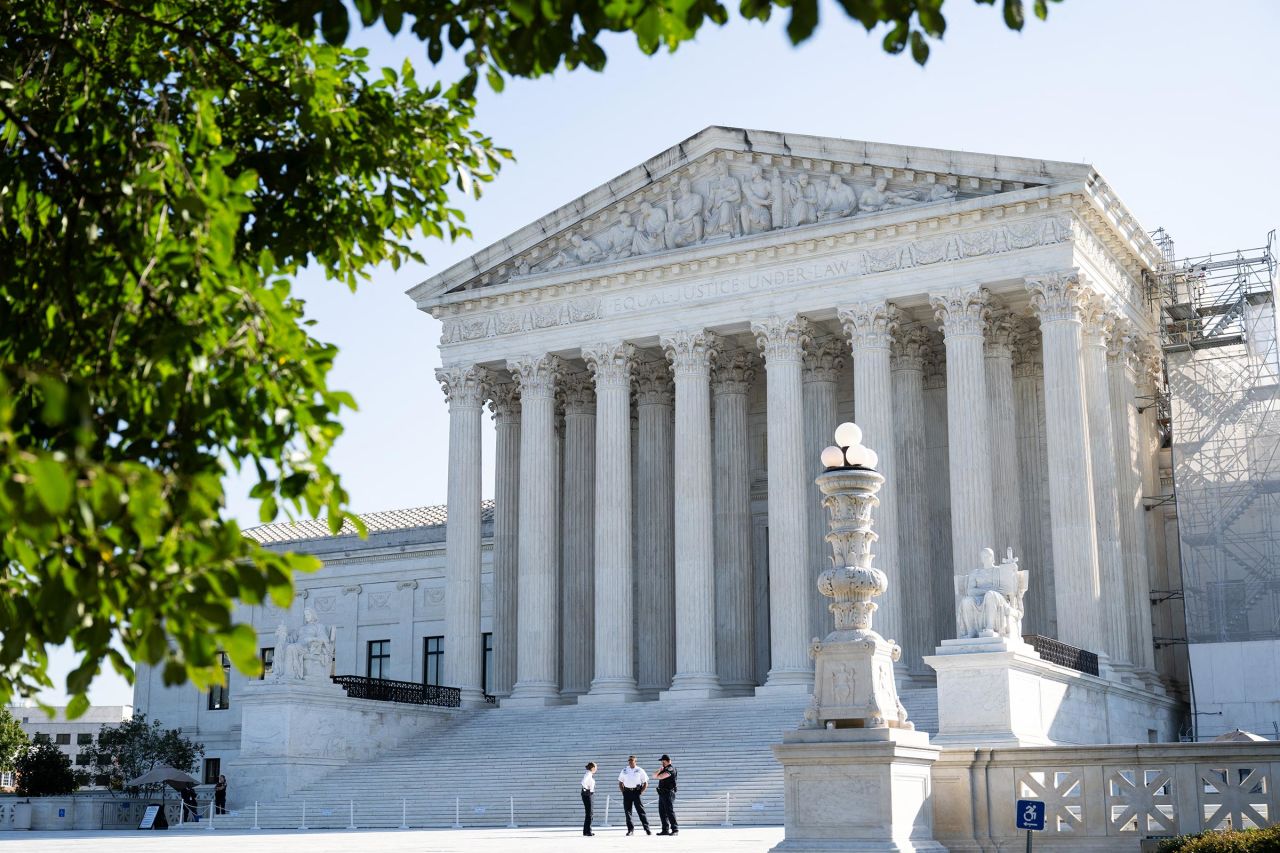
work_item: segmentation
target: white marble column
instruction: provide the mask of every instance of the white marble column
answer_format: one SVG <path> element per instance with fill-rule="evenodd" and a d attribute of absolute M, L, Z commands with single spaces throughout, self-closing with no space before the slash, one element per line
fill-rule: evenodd
<path fill-rule="evenodd" d="M 1143 497 L 1161 494 L 1157 455 L 1160 444 L 1156 396 L 1163 384 L 1163 352 L 1154 339 L 1144 338 L 1137 341 L 1134 364 L 1137 398 L 1140 402 L 1135 435 L 1135 445 L 1140 474 L 1140 487 Z M 1167 601 L 1158 607 L 1150 603 L 1150 591 L 1172 589 L 1181 585 L 1175 555 L 1167 555 L 1162 544 L 1168 540 L 1166 518 L 1173 514 L 1174 543 L 1178 542 L 1176 534 L 1176 513 L 1170 506 L 1138 512 L 1140 536 L 1149 560 L 1143 582 L 1148 592 L 1147 602 L 1152 611 L 1152 634 L 1159 637 L 1185 636 L 1185 620 L 1177 617 L 1182 612 Z M 1176 647 L 1166 644 L 1164 654 L 1157 654 L 1153 645 L 1150 651 L 1158 676 L 1149 687 L 1173 691 L 1175 680 L 1184 680 L 1186 657 L 1174 652 Z"/>
<path fill-rule="evenodd" d="M 714 517 L 713 494 L 710 377 L 719 344 L 718 336 L 701 329 L 662 336 L 661 345 L 671 366 L 675 389 L 674 469 L 681 473 L 674 483 L 675 556 L 675 604 L 676 670 L 670 690 L 661 695 L 664 699 L 713 697 L 721 694 L 716 667 Z"/>
<path fill-rule="evenodd" d="M 446 579 L 444 664 L 443 683 L 460 688 L 462 705 L 473 707 L 483 704 L 481 621 L 481 422 L 489 375 L 485 368 L 471 366 L 436 369 L 436 376 L 444 390 L 450 414 L 446 536 L 449 546 L 446 556 Z"/>
<path fill-rule="evenodd" d="M 1125 606 L 1130 615 L 1127 659 L 1139 670 L 1139 675 L 1149 688 L 1158 684 L 1154 669 L 1151 593 L 1144 507 L 1141 450 L 1141 425 L 1137 397 L 1136 350 L 1137 334 L 1128 320 L 1117 322 L 1108 343 L 1107 368 L 1114 443 L 1118 466 L 1118 493 L 1121 547 L 1124 562 L 1127 593 Z"/>
<path fill-rule="evenodd" d="M 636 508 L 635 571 L 637 638 L 636 667 L 639 689 L 644 698 L 654 698 L 671 686 L 676 664 L 674 472 L 673 467 L 673 414 L 674 392 L 670 370 L 664 362 L 639 363 L 634 370 L 638 424 Z"/>
<path fill-rule="evenodd" d="M 561 694 L 565 697 L 576 697 L 588 692 L 594 669 L 594 528 L 595 494 L 596 416 L 594 380 L 586 372 L 566 375 L 562 385 L 565 424 L 563 484 L 561 634 Z"/>
<path fill-rule="evenodd" d="M 755 687 L 753 651 L 755 647 L 751 543 L 752 532 L 750 486 L 750 462 L 748 454 L 747 395 L 756 373 L 755 360 L 747 351 L 721 353 L 714 370 L 712 384 L 714 411 L 713 457 L 715 469 L 714 517 L 717 666 L 722 690 L 733 695 L 749 694 Z"/>
<path fill-rule="evenodd" d="M 900 312 L 894 304 L 885 302 L 866 302 L 839 309 L 838 316 L 850 343 L 854 370 L 855 422 L 861 427 L 863 444 L 879 454 L 877 470 L 885 477 L 878 494 L 879 505 L 876 511 L 876 530 L 878 537 L 873 547 L 874 564 L 889 577 L 889 590 L 880 597 L 875 619 L 875 629 L 891 642 L 904 640 L 903 627 L 904 598 L 909 590 L 902 582 L 899 549 L 898 479 L 900 471 L 896 456 L 897 441 L 890 360 L 892 341 L 900 323 Z M 899 660 L 895 668 L 900 677 L 906 673 L 907 660 Z M 931 653 L 933 649 L 918 649 L 913 654 Z"/>
<path fill-rule="evenodd" d="M 1016 436 L 1014 403 L 1012 338 L 1015 320 L 1007 310 L 992 311 L 987 323 L 984 347 L 985 383 L 988 405 L 990 459 L 992 473 L 994 534 L 991 546 L 1000 559 L 1011 546 L 1018 559 L 1022 558 L 1020 485 L 1016 460 Z"/>
<path fill-rule="evenodd" d="M 766 363 L 769 544 L 769 594 L 771 667 L 763 691 L 787 689 L 804 692 L 812 689 L 812 666 L 808 653 L 809 645 L 807 607 L 810 586 L 817 583 L 806 563 L 805 491 L 816 487 L 804 477 L 808 468 L 803 457 L 802 350 L 811 337 L 807 321 L 793 315 L 754 322 L 751 327 Z"/>
<path fill-rule="evenodd" d="M 823 469 L 820 459 L 821 451 L 832 443 L 835 426 L 839 424 L 836 394 L 839 372 L 845 367 L 847 347 L 833 335 L 816 338 L 805 348 L 802 381 L 802 391 L 804 411 L 804 454 L 806 482 L 812 483 Z M 806 490 L 806 571 L 815 579 L 830 566 L 831 549 L 824 539 L 828 530 L 827 515 L 821 504 L 821 493 L 815 486 Z M 815 581 L 808 589 L 809 637 L 825 638 L 834 628 L 834 619 L 828 608 L 831 600 L 822 595 Z"/>
<path fill-rule="evenodd" d="M 558 607 L 557 581 L 559 556 L 556 552 L 558 516 L 555 441 L 555 391 L 561 366 L 560 358 L 550 355 L 534 355 L 508 360 L 508 367 L 520 384 L 521 406 L 520 486 L 517 681 L 505 703 L 512 706 L 558 704 L 558 636 L 556 618 Z"/>
<path fill-rule="evenodd" d="M 1050 514 L 1047 461 L 1043 369 L 1039 329 L 1028 324 L 1019 326 L 1014 338 L 1014 390 L 1018 473 L 1021 501 L 1021 567 L 1029 572 L 1029 590 L 1025 599 L 1024 632 L 1057 637 L 1052 545 L 1049 524 Z"/>
<path fill-rule="evenodd" d="M 1118 500 L 1118 461 L 1115 449 L 1107 366 L 1107 348 L 1115 317 L 1112 307 L 1096 294 L 1086 307 L 1082 328 L 1082 360 L 1088 424 L 1101 597 L 1101 650 L 1107 652 L 1113 665 L 1129 664 L 1129 611 L 1127 606 L 1129 594 L 1120 535 L 1120 516 Z"/>
<path fill-rule="evenodd" d="M 946 352 L 949 470 L 953 563 L 953 573 L 964 574 L 977 565 L 983 548 L 994 547 L 993 494 L 985 370 L 984 329 L 990 294 L 983 288 L 972 288 L 931 295 L 930 300 L 943 331 Z"/>
<path fill-rule="evenodd" d="M 947 400 L 945 347 L 940 335 L 930 334 L 925 355 L 923 387 L 927 468 L 930 484 L 928 494 L 932 597 L 934 605 L 933 629 L 936 640 L 954 638 L 956 631 L 952 539 L 951 499 L 948 480 L 944 472 L 950 471 L 950 455 L 948 445 Z"/>
<path fill-rule="evenodd" d="M 595 576 L 594 581 L 595 616 L 594 635 L 595 675 L 588 694 L 579 697 L 579 702 L 598 701 L 623 702 L 638 698 L 633 664 L 632 533 L 632 494 L 630 448 L 630 384 L 635 351 L 631 343 L 598 344 L 583 349 L 583 358 L 594 375 L 596 386 Z"/>
<path fill-rule="evenodd" d="M 918 325 L 904 325 L 894 337 L 890 360 L 895 429 L 894 458 L 897 465 L 897 492 L 900 568 L 898 585 L 910 594 L 903 596 L 901 644 L 907 670 L 913 679 L 927 682 L 933 678 L 933 670 L 923 663 L 922 656 L 933 652 L 942 637 L 936 633 L 934 618 L 936 608 L 931 547 L 928 493 L 931 487 L 928 474 L 924 406 L 924 359 L 929 345 L 927 332 Z"/>
<path fill-rule="evenodd" d="M 1074 271 L 1028 277 L 1025 282 L 1041 326 L 1044 372 L 1046 422 L 1050 425 L 1047 437 L 1051 531 L 1055 586 L 1055 609 L 1058 616 L 1058 639 L 1080 648 L 1098 650 L 1100 635 L 1100 590 L 1088 423 L 1083 374 L 1081 324 L 1088 291 Z"/>
<path fill-rule="evenodd" d="M 494 694 L 501 699 L 509 696 L 516 679 L 518 609 L 519 491 L 521 415 L 518 382 L 506 382 L 492 386 L 490 406 L 495 422 L 495 498 L 493 560 L 493 602 L 492 625 L 494 656 Z"/>

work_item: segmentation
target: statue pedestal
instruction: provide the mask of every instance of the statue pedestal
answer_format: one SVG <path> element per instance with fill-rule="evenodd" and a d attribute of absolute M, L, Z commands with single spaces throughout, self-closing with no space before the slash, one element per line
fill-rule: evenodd
<path fill-rule="evenodd" d="M 785 769 L 785 838 L 771 850 L 777 853 L 833 853 L 837 851 L 865 851 L 945 853 L 946 848 L 933 839 L 931 767 L 940 753 L 924 732 L 886 728 L 850 728 L 842 729 L 803 729 L 785 734 L 783 743 L 772 746 L 775 756 Z"/>

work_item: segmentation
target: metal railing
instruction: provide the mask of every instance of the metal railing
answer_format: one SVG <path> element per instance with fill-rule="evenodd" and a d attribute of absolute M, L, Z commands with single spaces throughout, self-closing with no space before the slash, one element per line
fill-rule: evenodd
<path fill-rule="evenodd" d="M 332 676 L 333 683 L 340 685 L 350 698 L 384 701 L 452 708 L 461 707 L 460 688 L 358 676 Z"/>
<path fill-rule="evenodd" d="M 1087 674 L 1095 676 L 1099 676 L 1098 658 L 1096 654 L 1070 645 L 1055 639 L 1039 635 L 1030 634 L 1024 635 L 1023 640 L 1032 646 L 1042 659 L 1054 664 L 1062 666 Z"/>

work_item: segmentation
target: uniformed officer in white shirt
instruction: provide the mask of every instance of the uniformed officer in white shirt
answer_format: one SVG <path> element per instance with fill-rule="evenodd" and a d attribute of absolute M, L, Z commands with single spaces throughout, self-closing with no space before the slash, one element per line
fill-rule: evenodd
<path fill-rule="evenodd" d="M 623 799 L 627 830 L 627 835 L 632 835 L 634 830 L 632 818 L 632 807 L 634 806 L 646 835 L 651 835 L 646 813 L 640 796 L 648 786 L 648 776 L 645 771 L 636 765 L 636 755 L 630 755 L 627 764 L 620 773 L 618 782 Z"/>
<path fill-rule="evenodd" d="M 598 766 L 593 762 L 588 762 L 585 766 L 585 772 L 581 782 L 581 795 L 584 808 L 583 836 L 594 836 L 592 829 L 593 811 L 593 797 L 595 789 L 594 775 Z"/>

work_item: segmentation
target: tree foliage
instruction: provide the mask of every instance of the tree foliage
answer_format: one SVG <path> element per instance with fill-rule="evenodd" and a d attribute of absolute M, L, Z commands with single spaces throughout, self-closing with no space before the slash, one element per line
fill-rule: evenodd
<path fill-rule="evenodd" d="M 289 280 L 306 265 L 353 288 L 380 264 L 422 260 L 409 243 L 418 234 L 452 239 L 467 233 L 450 191 L 476 196 L 510 154 L 471 126 L 479 77 L 498 90 L 505 75 L 536 77 L 562 66 L 603 67 L 602 34 L 630 30 L 645 53 L 687 42 L 705 22 L 724 24 L 730 11 L 715 0 L 456 0 L 353 0 L 360 22 L 414 33 L 434 63 L 449 49 L 462 55 L 466 69 L 455 83 L 419 82 L 412 68 L 374 69 L 364 51 L 344 47 L 352 21 L 344 0 L 26 0 L 4 3 L 0 24 L 0 293 L 0 516 L 7 520 L 0 538 L 0 703 L 50 687 L 45 646 L 70 642 L 82 661 L 67 677 L 70 718 L 87 708 L 87 687 L 105 662 L 131 678 L 131 660 L 162 667 L 168 685 L 191 679 L 201 690 L 222 680 L 219 649 L 247 674 L 259 670 L 254 630 L 233 624 L 232 601 L 291 603 L 293 573 L 319 567 L 312 557 L 267 551 L 247 539 L 224 513 L 223 475 L 228 467 L 251 473 L 263 522 L 285 514 L 326 514 L 335 532 L 346 518 L 346 494 L 327 460 L 352 397 L 327 385 L 336 350 L 312 337 Z M 927 59 L 928 40 L 945 32 L 941 0 L 840 0 L 845 12 L 870 30 L 886 24 L 885 49 Z M 785 7 L 792 41 L 807 39 L 818 22 L 818 0 L 742 0 L 737 13 L 758 21 Z M 1007 26 L 1022 27 L 1022 0 L 1002 0 Z M 1048 0 L 1034 0 L 1034 12 L 1044 18 Z"/>
<path fill-rule="evenodd" d="M 81 785 L 82 777 L 73 770 L 70 759 L 60 748 L 50 742 L 40 742 L 30 745 L 21 752 L 15 763 L 16 777 L 16 793 L 20 796 L 53 796 L 73 793 Z"/>
<path fill-rule="evenodd" d="M 95 743 L 80 754 L 88 756 L 90 774 L 115 790 L 122 789 L 127 781 L 143 775 L 158 765 L 165 765 L 195 775 L 204 752 L 203 744 L 192 741 L 183 735 L 180 729 L 165 729 L 159 720 L 152 720 L 148 723 L 145 713 L 135 713 L 132 719 L 116 724 L 106 724 L 102 726 Z"/>
<path fill-rule="evenodd" d="M 7 707 L 0 705 L 0 772 L 8 772 L 14 770 L 14 764 L 19 754 L 28 745 L 29 740 L 19 723 L 12 715 Z"/>

